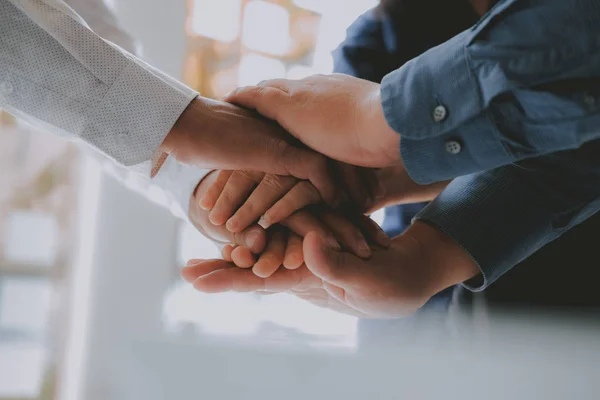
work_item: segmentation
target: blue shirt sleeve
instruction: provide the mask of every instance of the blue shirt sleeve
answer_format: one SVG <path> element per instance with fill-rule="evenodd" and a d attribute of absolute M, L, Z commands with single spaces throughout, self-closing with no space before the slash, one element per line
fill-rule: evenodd
<path fill-rule="evenodd" d="M 417 218 L 435 226 L 459 243 L 476 261 L 484 278 L 477 282 L 470 282 L 465 285 L 472 290 L 483 290 L 514 266 L 563 233 L 590 217 L 600 209 L 600 141 L 593 141 L 576 150 L 559 152 L 495 169 L 455 179 Z"/>
<path fill-rule="evenodd" d="M 401 153 L 408 172 L 416 182 L 426 184 L 491 169 L 517 161 L 558 151 L 578 148 L 583 143 L 600 137 L 600 11 L 600 2 L 596 0 L 503 0 L 472 28 L 419 56 L 385 77 L 381 87 L 383 109 L 389 125 L 401 135 Z"/>

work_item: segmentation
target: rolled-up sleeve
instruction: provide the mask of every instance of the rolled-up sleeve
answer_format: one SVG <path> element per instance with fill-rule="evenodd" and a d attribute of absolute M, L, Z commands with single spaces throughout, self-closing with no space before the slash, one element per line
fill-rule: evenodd
<path fill-rule="evenodd" d="M 600 209 L 600 142 L 596 141 L 587 144 L 576 150 L 560 152 L 492 170 L 457 178 L 425 209 L 418 215 L 418 219 L 433 225 L 452 238 L 466 250 L 478 264 L 483 278 L 477 282 L 469 282 L 466 286 L 472 290 L 483 290 L 514 266 L 560 235 L 588 218 Z"/>
<path fill-rule="evenodd" d="M 390 126 L 401 135 L 401 153 L 408 172 L 415 181 L 425 184 L 490 169 L 524 159 L 563 150 L 573 149 L 600 136 L 600 23 L 600 3 L 595 0 L 581 0 L 570 2 L 562 0 L 503 0 L 476 25 L 445 43 L 428 51 L 385 77 L 381 89 L 384 114 Z"/>
<path fill-rule="evenodd" d="M 0 107 L 50 132 L 82 140 L 123 165 L 141 170 L 150 175 L 151 160 L 157 156 L 157 149 L 179 117 L 197 93 L 174 79 L 148 65 L 114 44 L 97 36 L 75 12 L 61 0 L 0 0 Z"/>

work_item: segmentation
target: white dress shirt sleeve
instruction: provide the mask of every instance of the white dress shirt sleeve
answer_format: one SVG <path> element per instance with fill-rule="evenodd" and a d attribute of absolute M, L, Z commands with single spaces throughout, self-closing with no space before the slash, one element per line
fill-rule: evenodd
<path fill-rule="evenodd" d="M 209 171 L 188 165 L 181 164 L 169 156 L 156 176 L 152 179 L 134 172 L 109 160 L 100 155 L 105 171 L 123 183 L 129 188 L 141 194 L 149 200 L 167 208 L 176 216 L 187 221 L 189 213 L 189 207 L 190 199 L 199 183 Z M 133 54 L 137 54 L 137 45 L 135 41 L 120 24 L 116 16 L 103 0 L 65 0 L 65 3 L 81 16 L 92 30 L 103 38 L 110 41 Z"/>
<path fill-rule="evenodd" d="M 54 133 L 80 139 L 120 163 L 150 176 L 151 160 L 158 156 L 157 149 L 181 114 L 198 93 L 154 68 L 112 43 L 103 39 L 90 29 L 85 21 L 61 0 L 0 0 L 0 106 L 16 116 Z"/>

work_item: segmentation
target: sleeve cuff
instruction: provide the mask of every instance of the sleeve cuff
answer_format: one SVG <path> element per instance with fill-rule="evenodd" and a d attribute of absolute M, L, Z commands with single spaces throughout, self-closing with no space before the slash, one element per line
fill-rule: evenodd
<path fill-rule="evenodd" d="M 408 174 L 416 183 L 425 184 L 447 180 L 477 172 L 491 169 L 514 162 L 515 158 L 505 147 L 500 138 L 499 134 L 488 120 L 487 115 L 483 114 L 456 131 L 421 140 L 405 138 L 403 134 L 400 146 L 401 156 Z"/>
<path fill-rule="evenodd" d="M 381 94 L 384 114 L 388 124 L 404 138 L 419 140 L 442 135 L 455 130 L 467 121 L 481 113 L 483 109 L 481 96 L 477 81 L 469 67 L 466 48 L 471 32 L 465 31 L 447 42 L 428 51 L 407 63 L 399 69 L 387 75 L 382 81 Z M 438 119 L 434 116 L 437 106 L 443 106 L 446 112 L 443 118 Z"/>
<path fill-rule="evenodd" d="M 495 125 L 486 113 L 481 97 L 479 85 L 470 68 L 466 48 L 472 36 L 472 31 L 465 31 L 449 41 L 425 53 L 384 78 L 381 88 L 382 105 L 387 123 L 402 136 L 401 145 L 402 159 L 411 178 L 422 185 L 497 167 L 515 161 L 502 142 L 502 138 Z"/>
<path fill-rule="evenodd" d="M 477 263 L 483 278 L 476 283 L 470 282 L 464 283 L 465 287 L 473 291 L 482 291 L 514 266 L 526 258 L 549 241 L 552 234 L 552 212 L 536 198 L 535 189 L 525 181 L 518 178 L 519 171 L 516 165 L 480 174 L 467 176 L 454 180 L 439 197 L 427 206 L 416 218 L 434 226 L 457 242 Z"/>
<path fill-rule="evenodd" d="M 179 117 L 198 93 L 139 60 L 132 60 L 102 98 L 99 104 L 92 112 L 81 136 L 86 141 L 125 166 L 132 166 L 144 163 L 147 167 L 143 174 L 150 176 L 150 165 L 147 161 L 152 160 L 158 148 Z"/>
<path fill-rule="evenodd" d="M 197 168 L 197 167 L 180 163 L 176 161 L 173 157 L 168 157 L 156 176 L 152 179 L 152 183 L 160 188 L 171 199 L 170 209 L 175 215 L 185 220 L 189 220 L 189 211 L 190 199 L 198 185 L 211 170 Z"/>

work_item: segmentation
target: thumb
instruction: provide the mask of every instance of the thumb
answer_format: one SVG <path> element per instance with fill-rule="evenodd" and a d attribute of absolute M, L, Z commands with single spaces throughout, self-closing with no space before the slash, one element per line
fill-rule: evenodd
<path fill-rule="evenodd" d="M 350 254 L 335 248 L 328 244 L 326 239 L 315 232 L 311 232 L 304 238 L 303 248 L 305 263 L 308 269 L 317 277 L 327 282 L 343 288 L 348 287 L 355 279 L 358 275 L 362 260 Z"/>
<path fill-rule="evenodd" d="M 289 107 L 288 101 L 289 96 L 286 90 L 268 86 L 269 80 L 262 85 L 238 88 L 226 95 L 223 100 L 230 103 L 249 109 L 255 110 L 263 116 L 269 119 L 274 120 L 283 125 L 282 116 Z"/>

